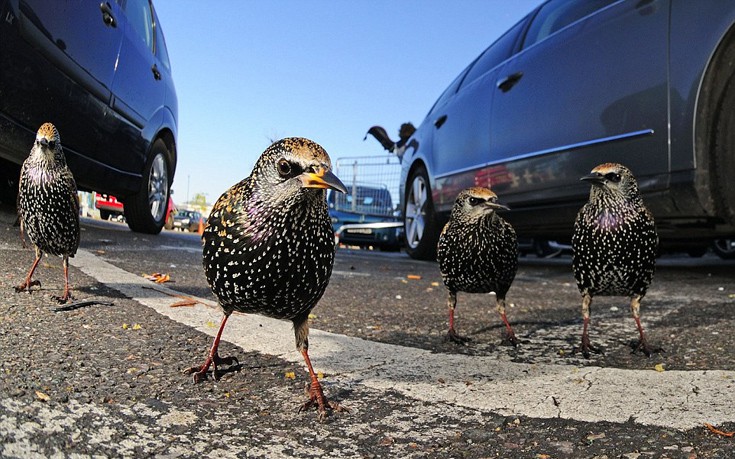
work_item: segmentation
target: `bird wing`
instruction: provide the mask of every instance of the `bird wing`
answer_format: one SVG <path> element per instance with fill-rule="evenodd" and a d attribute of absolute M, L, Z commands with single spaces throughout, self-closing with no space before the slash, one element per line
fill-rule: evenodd
<path fill-rule="evenodd" d="M 395 142 L 390 139 L 386 131 L 383 127 L 375 125 L 371 127 L 367 132 L 364 138 L 364 141 L 369 133 L 371 135 L 378 140 L 383 147 L 388 151 L 393 151 L 395 146 Z"/>

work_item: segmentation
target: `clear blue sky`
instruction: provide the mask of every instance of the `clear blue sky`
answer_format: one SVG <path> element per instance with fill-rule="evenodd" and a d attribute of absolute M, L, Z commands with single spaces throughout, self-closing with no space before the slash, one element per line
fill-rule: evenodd
<path fill-rule="evenodd" d="M 179 204 L 198 193 L 205 193 L 212 204 L 226 189 L 248 175 L 260 154 L 273 140 L 290 136 L 308 137 L 322 145 L 333 158 L 385 154 L 381 146 L 371 137 L 363 141 L 364 134 L 372 124 L 383 125 L 394 140 L 401 122 L 411 121 L 417 126 L 442 91 L 465 66 L 512 25 L 538 5 L 542 0 L 441 0 L 269 1 L 223 0 L 211 2 L 172 0 L 153 0 L 167 40 L 179 102 L 178 166 L 174 183 L 174 200 Z"/>

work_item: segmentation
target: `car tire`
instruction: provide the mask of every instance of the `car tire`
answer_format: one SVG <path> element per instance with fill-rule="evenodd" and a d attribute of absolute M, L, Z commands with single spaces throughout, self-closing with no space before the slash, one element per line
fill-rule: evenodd
<path fill-rule="evenodd" d="M 440 230 L 436 217 L 428 175 L 424 166 L 419 165 L 410 173 L 406 186 L 403 212 L 406 243 L 406 251 L 411 258 L 423 260 L 432 260 L 436 258 L 437 246 Z"/>
<path fill-rule="evenodd" d="M 168 161 L 169 152 L 164 140 L 158 139 L 153 143 L 150 156 L 143 173 L 143 178 L 140 191 L 136 194 L 128 197 L 124 204 L 125 215 L 129 228 L 133 231 L 148 234 L 156 234 L 160 233 L 165 223 L 166 213 L 170 190 L 170 181 Z"/>
<path fill-rule="evenodd" d="M 735 259 L 735 242 L 731 239 L 718 239 L 713 242 L 712 246 L 714 251 L 721 259 Z"/>

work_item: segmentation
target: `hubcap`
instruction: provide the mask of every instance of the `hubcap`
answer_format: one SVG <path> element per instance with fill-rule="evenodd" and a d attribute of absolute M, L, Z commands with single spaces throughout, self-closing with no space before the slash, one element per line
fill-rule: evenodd
<path fill-rule="evenodd" d="M 410 248 L 414 249 L 418 246 L 422 239 L 425 226 L 425 221 L 426 207 L 428 199 L 428 188 L 424 178 L 420 176 L 416 176 L 412 182 L 407 199 L 405 214 L 405 228 L 407 243 Z"/>
<path fill-rule="evenodd" d="M 166 188 L 168 184 L 167 169 L 163 155 L 158 153 L 153 161 L 148 181 L 149 187 L 148 194 L 148 198 L 150 206 L 151 215 L 155 221 L 161 221 L 166 210 L 167 202 L 167 192 Z"/>

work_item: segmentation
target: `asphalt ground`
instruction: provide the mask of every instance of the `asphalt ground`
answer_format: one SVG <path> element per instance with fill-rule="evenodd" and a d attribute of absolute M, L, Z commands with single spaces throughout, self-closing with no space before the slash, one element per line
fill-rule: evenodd
<path fill-rule="evenodd" d="M 637 336 L 624 298 L 605 298 L 594 302 L 591 339 L 606 351 L 588 361 L 572 351 L 580 335 L 579 298 L 571 276 L 570 260 L 522 260 L 517 279 L 508 295 L 510 320 L 523 343 L 518 349 L 499 345 L 502 327 L 490 295 L 459 295 L 457 328 L 473 340 L 467 347 L 443 342 L 446 325 L 445 295 L 435 263 L 414 262 L 403 255 L 340 250 L 330 286 L 312 317 L 312 360 L 323 377 L 326 394 L 350 409 L 319 423 L 314 412 L 297 413 L 307 378 L 288 324 L 245 315 L 231 318 L 219 353 L 236 356 L 241 363 L 216 382 L 209 379 L 195 386 L 181 371 L 202 361 L 220 320 L 201 271 L 200 245 L 195 235 L 164 233 L 156 238 L 131 233 L 123 227 L 84 219 L 81 250 L 71 272 L 76 299 L 100 302 L 61 311 L 51 297 L 62 289 L 60 259 L 45 257 L 38 274 L 43 287 L 30 295 L 13 291 L 34 259 L 31 249 L 22 250 L 11 211 L 0 212 L 0 286 L 5 294 L 0 309 L 0 347 L 3 357 L 0 381 L 0 454 L 4 457 L 100 456 L 169 457 L 587 457 L 734 457 L 735 440 L 709 431 L 702 424 L 709 421 L 723 431 L 735 431 L 732 343 L 735 265 L 710 256 L 698 260 L 664 256 L 641 312 L 651 341 L 667 351 L 649 358 L 630 354 L 629 341 Z M 145 288 L 151 286 L 201 298 L 206 305 L 170 307 L 181 299 Z M 173 281 L 158 287 L 140 275 L 167 272 Z"/>

